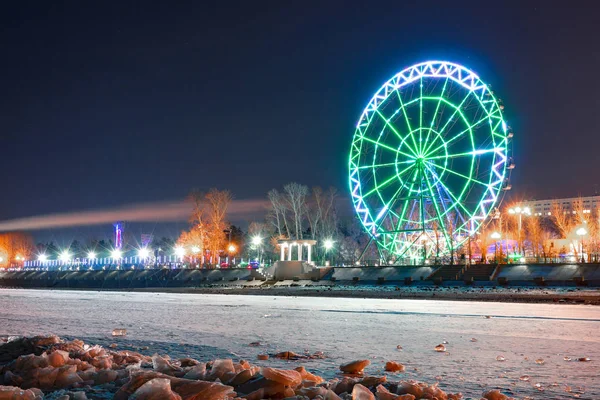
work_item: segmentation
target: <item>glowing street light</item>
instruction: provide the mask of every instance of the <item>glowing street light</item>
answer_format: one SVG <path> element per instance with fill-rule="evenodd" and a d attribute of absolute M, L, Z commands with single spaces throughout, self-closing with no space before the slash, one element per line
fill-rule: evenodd
<path fill-rule="evenodd" d="M 263 239 L 263 238 L 257 235 L 257 236 L 252 237 L 251 241 L 252 245 L 256 248 L 257 254 L 256 260 L 260 263 L 261 261 L 261 246 Z"/>
<path fill-rule="evenodd" d="M 180 246 L 176 246 L 178 247 L 175 247 L 174 252 L 177 257 L 182 258 L 185 256 L 185 252 L 186 253 L 184 248 Z"/>
<path fill-rule="evenodd" d="M 87 256 L 88 260 L 92 260 L 96 259 L 97 256 L 95 252 L 91 251 L 89 252 L 88 252 Z"/>
<path fill-rule="evenodd" d="M 228 247 L 228 251 L 230 254 L 235 253 L 237 249 L 235 245 L 234 244 L 230 244 Z"/>
<path fill-rule="evenodd" d="M 150 253 L 150 252 L 147 248 L 143 247 L 145 248 L 140 248 L 138 251 L 138 257 L 143 260 L 147 259 L 149 257 Z"/>
<path fill-rule="evenodd" d="M 577 229 L 576 233 L 580 238 L 581 258 L 581 262 L 583 263 L 585 262 L 583 250 L 583 237 L 588 233 L 586 229 L 583 227 L 581 227 Z"/>
<path fill-rule="evenodd" d="M 45 254 L 39 254 L 37 258 L 39 260 L 37 261 L 43 262 L 47 261 L 47 255 Z"/>
<path fill-rule="evenodd" d="M 64 250 L 59 256 L 59 260 L 63 262 L 63 263 L 67 263 L 71 259 L 71 255 L 68 250 Z"/>
<path fill-rule="evenodd" d="M 197 246 L 192 246 L 191 250 L 193 254 L 196 254 L 200 252 L 202 250 Z"/>
<path fill-rule="evenodd" d="M 326 250 L 329 250 L 333 248 L 334 242 L 332 239 L 326 239 L 324 242 L 324 246 Z"/>
<path fill-rule="evenodd" d="M 495 231 L 490 236 L 491 238 L 495 240 L 495 262 L 497 263 L 498 254 L 497 250 L 498 244 L 498 240 L 501 239 L 501 235 L 500 233 Z"/>
<path fill-rule="evenodd" d="M 531 215 L 531 211 L 529 207 L 526 207 L 522 208 L 518 206 L 514 208 L 511 208 L 508 210 L 509 214 L 514 215 L 518 215 L 519 219 L 518 220 L 518 247 L 520 247 L 520 251 L 524 253 L 522 247 L 521 240 L 522 220 L 522 216 L 524 215 L 529 216 Z"/>
<path fill-rule="evenodd" d="M 113 249 L 111 253 L 111 258 L 115 260 L 117 260 L 121 259 L 122 255 L 122 252 L 118 249 Z"/>

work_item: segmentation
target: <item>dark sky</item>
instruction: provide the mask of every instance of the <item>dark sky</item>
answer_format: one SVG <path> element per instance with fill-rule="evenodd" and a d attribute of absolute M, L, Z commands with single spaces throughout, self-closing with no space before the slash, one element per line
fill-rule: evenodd
<path fill-rule="evenodd" d="M 347 156 L 355 122 L 374 91 L 399 70 L 420 61 L 433 58 L 458 62 L 476 71 L 505 103 L 506 118 L 515 131 L 515 161 L 512 197 L 544 197 L 591 195 L 597 187 L 600 137 L 600 7 L 595 2 L 560 2 L 566 6 L 556 7 L 549 1 L 440 2 L 400 1 L 387 2 L 312 1 L 227 1 L 51 2 L 9 2 L 0 11 L 1 75 L 1 165 L 4 193 L 0 198 L 0 220 L 41 214 L 183 198 L 192 188 L 227 187 L 240 199 L 263 197 L 268 190 L 294 180 L 309 185 L 336 186 L 347 194 Z"/>

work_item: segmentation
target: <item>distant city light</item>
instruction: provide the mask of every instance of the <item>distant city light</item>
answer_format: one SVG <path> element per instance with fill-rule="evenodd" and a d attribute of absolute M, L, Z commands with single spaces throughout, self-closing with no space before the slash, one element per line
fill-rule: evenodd
<path fill-rule="evenodd" d="M 60 261 L 64 262 L 68 262 L 71 258 L 71 254 L 66 250 L 62 252 L 59 257 Z"/>
<path fill-rule="evenodd" d="M 44 262 L 47 261 L 47 255 L 45 254 L 41 254 L 39 255 L 38 256 L 38 261 Z"/>
<path fill-rule="evenodd" d="M 120 250 L 116 249 L 114 249 L 111 253 L 111 258 L 116 259 L 120 259 L 122 256 L 122 252 Z"/>
<path fill-rule="evenodd" d="M 142 259 L 145 259 L 149 257 L 150 253 L 150 252 L 147 248 L 143 247 L 145 248 L 140 248 L 138 251 L 138 257 Z"/>
<path fill-rule="evenodd" d="M 92 251 L 87 254 L 87 258 L 91 260 L 96 258 L 96 253 L 95 253 Z"/>
<path fill-rule="evenodd" d="M 180 257 L 184 257 L 185 255 L 185 249 L 182 247 L 179 246 L 174 249 L 174 251 L 176 256 Z"/>

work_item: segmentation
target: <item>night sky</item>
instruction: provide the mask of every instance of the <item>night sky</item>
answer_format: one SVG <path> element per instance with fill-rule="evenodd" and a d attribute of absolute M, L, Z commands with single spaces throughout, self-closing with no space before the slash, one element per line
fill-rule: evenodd
<path fill-rule="evenodd" d="M 561 9 L 546 1 L 490 2 L 389 2 L 311 1 L 171 2 L 144 1 L 134 2 L 14 2 L 4 4 L 0 14 L 1 72 L 2 185 L 4 193 L 0 198 L 0 220 L 65 211 L 112 207 L 134 203 L 182 199 L 192 188 L 228 188 L 238 200 L 265 197 L 268 190 L 294 180 L 312 186 L 336 186 L 347 195 L 347 156 L 356 120 L 373 93 L 396 72 L 417 62 L 436 58 L 461 63 L 477 72 L 505 103 L 505 117 L 515 132 L 514 150 L 517 167 L 512 174 L 513 198 L 590 195 L 599 189 L 598 166 L 600 91 L 600 9 L 594 2 L 568 2 Z"/>

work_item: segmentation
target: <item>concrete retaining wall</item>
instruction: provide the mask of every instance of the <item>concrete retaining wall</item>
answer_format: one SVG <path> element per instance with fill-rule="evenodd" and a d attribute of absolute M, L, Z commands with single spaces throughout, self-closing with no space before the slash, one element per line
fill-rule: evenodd
<path fill-rule="evenodd" d="M 243 269 L 202 270 L 192 269 L 171 270 L 167 269 L 148 269 L 146 270 L 66 271 L 0 271 L 0 287 L 45 288 L 117 289 L 176 287 L 196 287 L 208 285 L 240 285 L 252 279 L 265 280 L 266 278 L 255 270 Z M 576 285 L 576 278 L 581 278 L 590 286 L 600 286 L 600 264 L 552 264 L 548 265 L 502 265 L 496 281 L 480 281 L 478 285 L 505 283 L 516 285 L 535 285 L 540 283 L 558 285 Z M 445 266 L 410 266 L 390 267 L 361 267 L 321 269 L 320 284 L 340 282 L 349 282 L 371 284 L 385 283 L 402 284 L 409 278 L 417 284 L 433 284 L 433 280 L 428 278 L 436 271 Z M 465 284 L 461 280 L 451 284 Z M 452 282 L 441 282 L 448 285 Z"/>
<path fill-rule="evenodd" d="M 404 281 L 406 277 L 416 281 L 427 279 L 436 269 L 435 267 L 423 266 L 417 267 L 363 267 L 341 268 L 335 268 L 332 276 L 337 281 L 355 281 L 358 277 L 358 281 L 373 282 L 382 281 Z"/>

